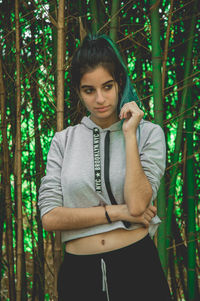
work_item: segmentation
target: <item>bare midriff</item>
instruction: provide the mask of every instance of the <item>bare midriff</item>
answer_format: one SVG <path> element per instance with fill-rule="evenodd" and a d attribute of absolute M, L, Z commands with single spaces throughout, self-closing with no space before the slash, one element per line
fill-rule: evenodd
<path fill-rule="evenodd" d="M 121 248 L 125 247 L 138 241 L 145 237 L 148 233 L 148 228 L 140 228 L 132 230 L 118 229 L 109 232 L 97 234 L 91 236 L 80 238 L 67 242 L 65 248 L 66 252 L 73 254 L 80 255 L 98 254 L 99 253 L 107 252 Z"/>

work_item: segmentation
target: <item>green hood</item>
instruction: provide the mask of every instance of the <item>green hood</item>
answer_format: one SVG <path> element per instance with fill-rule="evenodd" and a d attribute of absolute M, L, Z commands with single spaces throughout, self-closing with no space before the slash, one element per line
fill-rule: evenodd
<path fill-rule="evenodd" d="M 126 75 L 126 82 L 124 90 L 121 97 L 119 109 L 120 109 L 120 111 L 124 104 L 129 102 L 134 101 L 138 104 L 139 107 L 141 107 L 141 103 L 135 90 L 131 82 L 128 70 L 124 62 L 116 45 L 111 39 L 109 36 L 103 34 L 103 35 L 99 36 L 104 39 L 108 42 L 115 52 L 125 71 Z"/>

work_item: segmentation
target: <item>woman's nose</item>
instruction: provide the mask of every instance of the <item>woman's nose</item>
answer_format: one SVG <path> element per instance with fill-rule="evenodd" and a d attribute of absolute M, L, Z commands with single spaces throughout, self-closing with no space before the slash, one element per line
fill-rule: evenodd
<path fill-rule="evenodd" d="M 96 102 L 100 104 L 103 104 L 105 100 L 105 98 L 101 90 L 99 91 L 97 91 L 96 96 Z"/>

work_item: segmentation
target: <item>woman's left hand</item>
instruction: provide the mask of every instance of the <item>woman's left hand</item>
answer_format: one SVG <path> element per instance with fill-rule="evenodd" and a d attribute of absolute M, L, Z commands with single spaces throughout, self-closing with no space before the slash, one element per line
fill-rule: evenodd
<path fill-rule="evenodd" d="M 133 102 L 126 103 L 122 108 L 119 115 L 120 119 L 125 119 L 123 123 L 123 132 L 126 133 L 133 133 L 133 131 L 136 132 L 139 122 L 140 122 L 144 115 L 144 113 L 138 106 L 135 101 L 131 101 Z"/>

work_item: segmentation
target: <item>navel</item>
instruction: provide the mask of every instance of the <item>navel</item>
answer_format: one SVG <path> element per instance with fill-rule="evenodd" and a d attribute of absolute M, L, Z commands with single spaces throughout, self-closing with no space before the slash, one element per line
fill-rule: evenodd
<path fill-rule="evenodd" d="M 105 245 L 105 240 L 103 238 L 101 241 L 102 246 L 103 245 Z"/>

